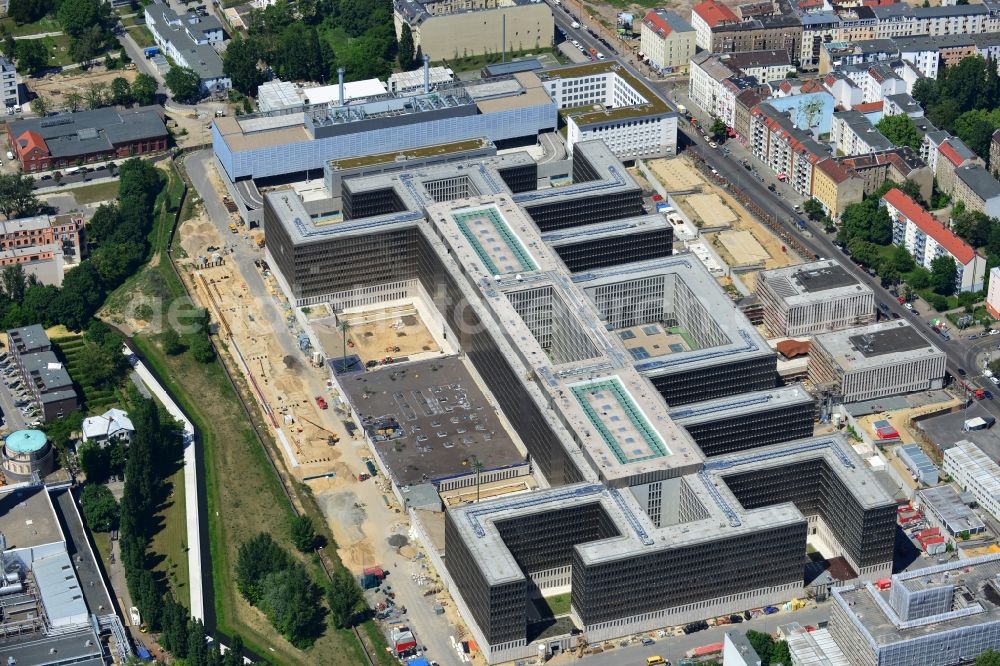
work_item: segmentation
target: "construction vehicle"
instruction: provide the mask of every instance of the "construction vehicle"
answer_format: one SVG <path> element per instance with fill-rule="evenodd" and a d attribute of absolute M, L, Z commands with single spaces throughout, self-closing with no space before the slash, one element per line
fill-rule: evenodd
<path fill-rule="evenodd" d="M 258 248 L 263 248 L 265 245 L 265 238 L 262 234 L 256 241 L 256 244 Z"/>
<path fill-rule="evenodd" d="M 321 431 L 327 433 L 327 441 L 328 445 L 333 446 L 339 442 L 339 435 L 299 415 L 300 420 L 311 425 Z"/>
<path fill-rule="evenodd" d="M 231 223 L 228 225 L 231 232 L 232 233 L 238 233 L 238 229 L 236 224 L 235 223 Z"/>

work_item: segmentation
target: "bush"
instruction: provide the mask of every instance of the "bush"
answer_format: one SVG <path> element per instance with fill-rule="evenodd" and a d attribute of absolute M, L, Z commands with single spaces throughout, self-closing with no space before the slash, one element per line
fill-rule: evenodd
<path fill-rule="evenodd" d="M 80 502 L 84 518 L 91 530 L 97 532 L 107 532 L 118 528 L 119 520 L 119 504 L 109 489 L 105 485 L 87 484 L 80 497 Z"/>

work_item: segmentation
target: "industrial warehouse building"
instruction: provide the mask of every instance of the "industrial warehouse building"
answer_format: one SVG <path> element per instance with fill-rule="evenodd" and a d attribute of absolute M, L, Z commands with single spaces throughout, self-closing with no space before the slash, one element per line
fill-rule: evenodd
<path fill-rule="evenodd" d="M 975 444 L 966 440 L 962 440 L 944 451 L 942 468 L 963 490 L 972 493 L 981 507 L 995 517 L 1000 517 L 1000 466 L 988 456 Z"/>
<path fill-rule="evenodd" d="M 521 153 L 345 178 L 341 181 L 342 216 L 312 215 L 294 192 L 280 189 L 264 195 L 268 263 L 288 299 L 299 306 L 327 302 L 340 313 L 410 298 L 427 304 L 430 320 L 482 381 L 548 488 L 467 504 L 449 503 L 444 519 L 446 560 L 439 569 L 489 664 L 538 655 L 525 610 L 533 595 L 571 591 L 573 622 L 592 642 L 786 600 L 803 592 L 806 538 L 831 557 L 843 557 L 856 576 L 873 580 L 891 571 L 896 506 L 841 436 L 810 437 L 816 407 L 801 387 L 776 388 L 776 355 L 695 256 L 666 254 L 662 240 L 653 257 L 629 257 L 613 240 L 623 227 L 662 234 L 661 220 L 643 214 L 641 190 L 603 142 L 577 143 L 568 166 L 572 183 L 538 189 L 539 168 Z M 454 463 L 476 449 L 473 441 L 451 455 L 435 451 L 423 457 L 375 442 L 371 448 L 395 484 L 462 484 L 469 473 Z M 335 376 L 355 412 L 395 412 L 411 402 L 366 405 L 363 396 L 379 390 L 374 372 Z M 498 445 L 497 459 L 487 461 L 492 474 L 521 474 L 524 459 Z M 545 640 L 567 648 L 576 641 L 568 629 Z M 404 397 L 422 390 L 407 376 Z M 579 246 L 595 238 L 609 241 L 586 249 Z M 466 395 L 471 410 L 479 399 Z"/>
<path fill-rule="evenodd" d="M 979 655 L 989 649 L 1000 650 L 1000 613 L 998 579 L 1000 572 L 1000 555 L 992 554 L 893 575 L 890 589 L 884 592 L 869 583 L 834 589 L 829 632 L 852 665 L 877 666 L 950 666 L 972 662 Z"/>
<path fill-rule="evenodd" d="M 818 389 L 829 392 L 845 403 L 850 403 L 942 387 L 946 362 L 945 354 L 906 321 L 889 321 L 877 324 L 818 335 L 813 339 L 809 364 L 809 378 Z"/>
<path fill-rule="evenodd" d="M 875 304 L 872 290 L 858 281 L 834 260 L 823 260 L 784 268 L 763 271 L 758 275 L 756 292 L 763 308 L 764 322 L 770 336 L 779 337 L 810 335 L 870 324 L 875 321 Z"/>

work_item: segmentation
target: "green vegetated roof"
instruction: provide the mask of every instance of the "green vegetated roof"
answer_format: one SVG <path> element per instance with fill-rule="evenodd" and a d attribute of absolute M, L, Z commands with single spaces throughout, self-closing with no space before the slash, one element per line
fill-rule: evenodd
<path fill-rule="evenodd" d="M 468 151 L 487 146 L 487 139 L 481 138 L 468 140 L 439 144 L 417 148 L 371 155 L 331 160 L 329 163 L 332 169 L 346 170 L 361 167 L 394 162 L 400 156 L 406 159 L 412 159 L 437 156 Z"/>
<path fill-rule="evenodd" d="M 587 125 L 633 118 L 639 118 L 671 112 L 675 111 L 644 83 L 634 76 L 625 68 L 615 62 L 600 62 L 547 70 L 542 73 L 543 78 L 572 78 L 613 72 L 623 79 L 648 101 L 644 104 L 610 109 L 593 110 L 591 105 L 561 110 L 562 116 L 571 116 L 578 125 Z"/>

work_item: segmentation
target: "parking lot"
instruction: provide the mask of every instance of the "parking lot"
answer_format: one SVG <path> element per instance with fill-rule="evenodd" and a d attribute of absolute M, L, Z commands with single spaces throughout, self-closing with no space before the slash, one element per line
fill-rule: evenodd
<path fill-rule="evenodd" d="M 39 413 L 37 408 L 32 402 L 26 389 L 22 384 L 18 373 L 6 352 L 1 352 L 0 357 L 0 377 L 2 381 L 0 387 L 0 408 L 3 412 L 3 424 L 2 428 L 4 432 L 11 432 L 40 423 L 38 417 Z"/>

